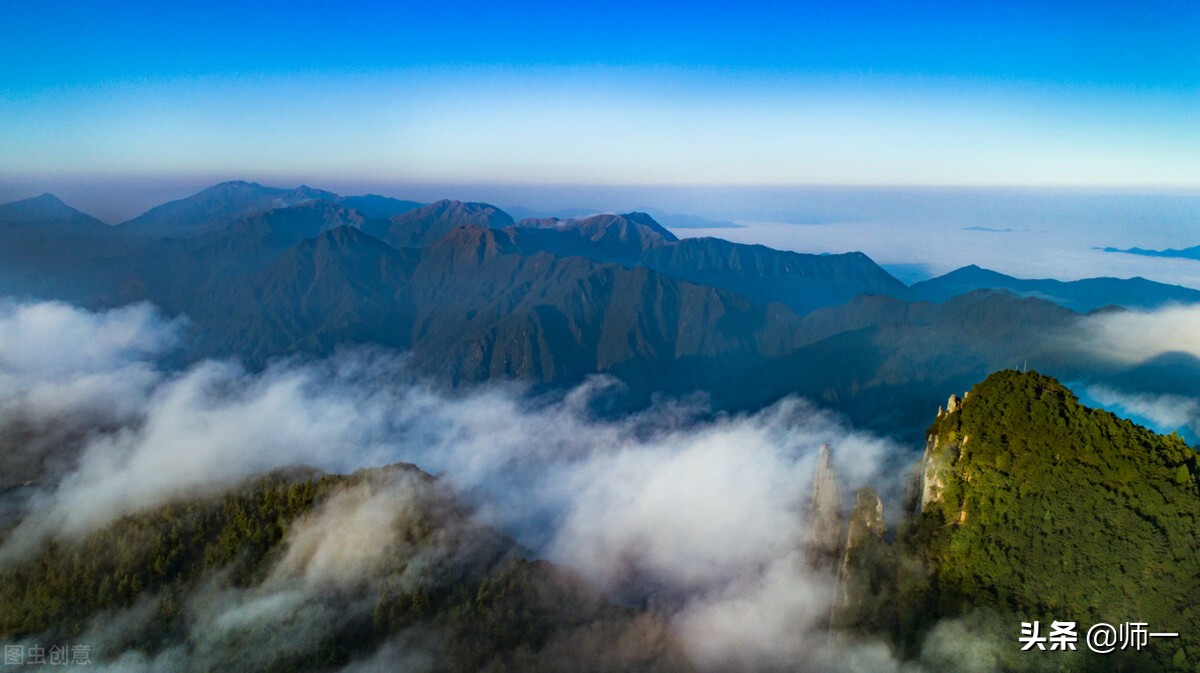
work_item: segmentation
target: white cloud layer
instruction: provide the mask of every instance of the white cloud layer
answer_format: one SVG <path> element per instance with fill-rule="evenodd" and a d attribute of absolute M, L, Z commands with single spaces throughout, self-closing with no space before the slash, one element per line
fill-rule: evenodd
<path fill-rule="evenodd" d="M 89 423 L 99 416 L 125 418 L 141 408 L 159 376 L 149 359 L 176 344 L 180 335 L 182 322 L 166 321 L 149 304 L 138 304 L 102 313 L 90 313 L 56 302 L 22 304 L 0 301 L 0 418 L 19 416 L 24 420 L 41 422 L 86 414 Z"/>
<path fill-rule="evenodd" d="M 403 461 L 444 476 L 442 480 L 476 507 L 475 519 L 513 535 L 537 554 L 572 567 L 613 596 L 648 601 L 662 612 L 697 664 L 707 670 L 768 669 L 806 661 L 818 668 L 829 652 L 828 634 L 812 632 L 828 613 L 830 578 L 814 576 L 801 560 L 805 507 L 819 446 L 829 443 L 848 498 L 859 485 L 879 486 L 891 507 L 898 505 L 902 475 L 884 473 L 883 464 L 905 448 L 851 429 L 801 400 L 789 399 L 754 414 L 709 418 L 700 404 L 664 404 L 620 421 L 591 418 L 587 401 L 613 382 L 596 378 L 559 401 L 533 400 L 511 387 L 494 386 L 458 394 L 441 393 L 411 378 L 400 356 L 361 350 L 322 361 L 284 361 L 255 374 L 230 363 L 205 362 L 168 376 L 151 365 L 154 354 L 174 343 L 179 328 L 143 306 L 95 315 L 56 304 L 15 306 L 0 315 L 0 400 L 19 400 L 25 413 L 64 413 L 66 406 L 37 402 L 94 381 L 85 397 L 91 405 L 126 396 L 108 409 L 113 426 L 85 438 L 76 468 L 44 494 L 0 555 L 20 555 L 49 537 L 74 537 L 129 512 L 191 493 L 214 492 L 251 475 L 288 465 L 309 465 L 338 472 Z M 334 585 L 369 574 L 383 560 L 368 552 L 412 500 L 403 489 L 388 491 L 348 491 L 290 532 L 289 547 L 260 596 L 236 596 L 196 610 L 214 637 L 271 615 L 292 614 L 310 598 L 305 587 Z M 897 670 L 885 647 L 878 645 L 837 652 L 863 664 L 860 670 Z M 298 633 L 338 618 L 314 608 L 303 613 L 311 622 L 284 624 Z"/>
<path fill-rule="evenodd" d="M 1200 434 L 1200 400 L 1178 395 L 1157 395 L 1141 393 L 1129 393 L 1105 386 L 1089 386 L 1086 391 L 1088 395 L 1104 408 L 1138 419 L 1142 419 L 1161 433 L 1186 428 Z"/>
<path fill-rule="evenodd" d="M 1103 357 L 1127 364 L 1135 364 L 1165 353 L 1183 353 L 1200 359 L 1200 305 L 1181 305 L 1150 311 L 1124 311 L 1110 312 L 1091 316 L 1082 322 L 1082 337 L 1085 346 Z"/>

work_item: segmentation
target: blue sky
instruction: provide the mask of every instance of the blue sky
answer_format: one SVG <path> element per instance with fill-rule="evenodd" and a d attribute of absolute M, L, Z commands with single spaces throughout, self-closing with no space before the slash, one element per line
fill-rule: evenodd
<path fill-rule="evenodd" d="M 1200 186 L 1200 5 L 1191 2 L 989 3 L 944 2 L 534 3 L 207 3 L 36 2 L 0 1 L 0 173 L 6 176 L 205 175 L 314 182 L 355 179 L 415 183 L 627 184 L 819 184 Z"/>

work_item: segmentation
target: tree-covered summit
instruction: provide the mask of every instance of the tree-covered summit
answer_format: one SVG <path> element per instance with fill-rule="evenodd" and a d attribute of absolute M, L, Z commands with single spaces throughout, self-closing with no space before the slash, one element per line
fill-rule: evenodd
<path fill-rule="evenodd" d="M 914 582 L 905 609 L 919 624 L 986 611 L 1000 616 L 1002 667 L 1023 670 L 1066 665 L 1073 670 L 1200 670 L 1200 608 L 1193 599 L 1200 594 L 1200 549 L 1195 545 L 1200 528 L 1200 457 L 1178 435 L 1163 436 L 1106 411 L 1084 407 L 1067 387 L 1047 375 L 1009 371 L 994 373 L 970 391 L 955 411 L 941 414 L 929 429 L 927 451 L 922 465 L 919 513 L 901 540 L 911 553 L 924 559 L 928 583 Z M 1045 631 L 1053 620 L 1078 622 L 1080 653 L 1088 651 L 1082 636 L 1095 623 L 1146 622 L 1152 631 L 1179 632 L 1180 638 L 1152 640 L 1146 650 L 1073 658 L 1060 652 L 1032 655 L 1021 651 L 1017 639 L 1021 621 L 1040 621 Z"/>

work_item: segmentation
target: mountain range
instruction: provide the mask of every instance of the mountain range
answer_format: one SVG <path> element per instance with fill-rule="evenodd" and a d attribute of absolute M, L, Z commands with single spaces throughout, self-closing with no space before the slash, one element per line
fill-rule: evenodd
<path fill-rule="evenodd" d="M 978 289 L 1004 289 L 1019 295 L 1044 299 L 1079 312 L 1086 312 L 1113 306 L 1150 309 L 1173 303 L 1200 303 L 1200 291 L 1184 287 L 1159 283 L 1139 277 L 1124 279 L 1106 277 L 1064 282 L 1052 279 L 1019 279 L 975 266 L 969 265 L 939 277 L 914 284 L 910 289 L 912 298 L 921 301 L 939 302 Z"/>
<path fill-rule="evenodd" d="M 1106 252 L 1122 253 L 1155 257 L 1167 257 L 1200 260 L 1200 245 L 1182 249 L 1171 249 L 1159 250 L 1136 248 L 1123 249 L 1112 247 L 1106 247 L 1102 250 Z"/>
<path fill-rule="evenodd" d="M 918 435 L 922 412 L 947 387 L 962 387 L 995 369 L 1030 361 L 1073 380 L 1090 365 L 1064 351 L 1051 336 L 1070 330 L 1082 313 L 1115 304 L 1135 308 L 1200 300 L 1200 291 L 1140 279 L 1020 280 L 971 266 L 907 288 L 863 253 L 803 254 L 709 238 L 679 238 L 647 213 L 601 214 L 572 218 L 513 218 L 493 205 L 445 200 L 425 205 L 376 196 L 347 197 L 307 187 L 281 189 L 231 181 L 152 209 L 128 222 L 109 227 L 48 195 L 0 206 L 0 294 L 69 300 L 95 309 L 149 300 L 169 314 L 187 314 L 190 334 L 179 360 L 232 356 L 257 367 L 283 355 L 329 353 L 340 347 L 369 343 L 410 351 L 416 368 L 453 384 L 515 378 L 550 387 L 570 386 L 593 374 L 612 374 L 627 384 L 617 409 L 644 404 L 655 394 L 707 393 L 718 408 L 753 408 L 790 394 L 802 394 L 846 413 L 853 422 L 892 434 Z M 1130 369 L 1101 372 L 1106 377 L 1146 377 Z"/>

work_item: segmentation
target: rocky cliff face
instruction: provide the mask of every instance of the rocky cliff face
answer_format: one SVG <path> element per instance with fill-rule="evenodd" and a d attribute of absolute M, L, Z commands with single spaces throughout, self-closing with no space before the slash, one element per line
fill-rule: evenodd
<path fill-rule="evenodd" d="M 841 509 L 839 485 L 831 463 L 830 446 L 823 445 L 820 451 L 814 478 L 809 508 L 805 546 L 805 556 L 809 565 L 814 568 L 835 572 L 841 559 L 846 525 Z"/>
<path fill-rule="evenodd" d="M 844 551 L 838 570 L 837 598 L 835 607 L 837 614 L 836 620 L 842 627 L 871 631 L 890 621 L 896 586 L 896 566 L 893 551 L 886 539 L 887 531 L 882 501 L 873 489 L 863 488 L 857 492 L 855 506 L 850 516 Z"/>
<path fill-rule="evenodd" d="M 926 446 L 922 460 L 913 476 L 913 483 L 909 484 L 910 499 L 906 508 L 909 515 L 915 518 L 922 512 L 929 503 L 941 500 L 947 484 L 946 480 L 950 469 L 958 462 L 965 451 L 969 437 L 965 435 L 959 437 L 954 431 L 944 434 L 938 431 L 940 422 L 961 411 L 970 392 L 961 397 L 951 394 L 945 408 L 939 407 L 935 424 L 926 437 Z"/>

